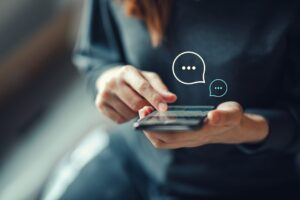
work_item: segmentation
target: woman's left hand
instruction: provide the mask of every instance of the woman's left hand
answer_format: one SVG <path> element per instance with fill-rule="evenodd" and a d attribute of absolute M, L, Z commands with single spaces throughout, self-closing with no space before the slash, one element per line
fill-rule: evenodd
<path fill-rule="evenodd" d="M 156 132 L 144 131 L 144 133 L 153 145 L 154 147 L 162 149 L 172 149 L 193 147 L 197 147 L 208 144 L 231 144 L 254 143 L 262 141 L 267 137 L 269 130 L 268 124 L 265 118 L 259 115 L 244 113 L 242 108 L 238 102 L 226 102 L 221 104 L 214 110 L 209 112 L 202 128 L 194 131 L 178 132 Z M 139 113 L 141 118 L 146 116 L 153 111 L 153 107 L 145 106 Z"/>

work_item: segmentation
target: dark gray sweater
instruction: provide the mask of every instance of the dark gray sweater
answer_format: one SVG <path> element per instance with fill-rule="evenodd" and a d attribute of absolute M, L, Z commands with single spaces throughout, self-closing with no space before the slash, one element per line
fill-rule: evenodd
<path fill-rule="evenodd" d="M 237 101 L 244 107 L 245 112 L 256 113 L 265 117 L 269 121 L 270 131 L 268 138 L 262 143 L 255 145 L 209 145 L 198 148 L 169 151 L 158 151 L 149 146 L 142 134 L 134 133 L 132 137 L 136 137 L 136 141 L 130 144 L 151 175 L 151 167 L 156 166 L 156 171 L 165 171 L 164 175 L 160 172 L 152 174 L 163 185 L 178 194 L 187 194 L 205 196 L 216 196 L 235 193 L 242 193 L 260 190 L 266 190 L 279 187 L 283 185 L 295 182 L 297 177 L 294 166 L 294 155 L 300 147 L 300 16 L 298 1 L 288 0 L 273 1 L 269 0 L 253 0 L 249 1 L 229 0 L 225 1 L 215 0 L 174 0 L 167 32 L 161 45 L 157 48 L 152 47 L 149 34 L 143 22 L 125 15 L 119 4 L 109 0 L 89 0 L 83 23 L 81 28 L 82 32 L 76 49 L 74 59 L 79 69 L 87 75 L 90 87 L 95 91 L 95 79 L 104 71 L 114 66 L 130 64 L 140 69 L 157 72 L 172 92 L 179 96 L 176 104 L 191 105 L 216 105 L 225 101 Z M 172 61 L 180 53 L 185 51 L 194 51 L 201 55 L 206 63 L 206 84 L 187 85 L 177 82 L 172 73 Z M 225 80 L 228 86 L 228 92 L 221 98 L 210 97 L 208 88 L 210 82 L 217 78 Z M 164 168 L 158 164 L 149 167 L 153 161 L 148 156 L 150 151 L 172 156 L 167 163 L 164 157 L 157 156 L 160 163 L 166 163 Z M 128 131 L 134 132 L 129 124 Z M 145 141 L 146 149 L 141 147 Z"/>

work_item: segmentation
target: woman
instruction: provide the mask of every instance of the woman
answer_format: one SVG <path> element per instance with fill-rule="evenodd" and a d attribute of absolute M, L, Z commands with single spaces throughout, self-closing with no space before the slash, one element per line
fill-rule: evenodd
<path fill-rule="evenodd" d="M 241 1 L 236 0 L 222 1 L 190 0 L 126 0 L 120 1 L 98 0 L 90 0 L 82 34 L 77 48 L 75 60 L 80 69 L 87 74 L 90 86 L 96 94 L 96 105 L 101 112 L 117 123 L 125 123 L 132 119 L 139 113 L 142 118 L 155 109 L 165 111 L 170 103 L 182 105 L 216 105 L 216 109 L 208 114 L 204 127 L 192 132 L 167 133 L 155 132 L 133 133 L 132 124 L 127 124 L 116 134 L 112 134 L 110 146 L 87 167 L 65 194 L 65 198 L 133 199 L 261 199 L 270 198 L 299 199 L 296 171 L 294 165 L 294 156 L 300 145 L 299 129 L 300 125 L 300 39 L 299 3 L 295 1 L 273 1 L 269 0 Z M 207 67 L 206 79 L 208 84 L 217 77 L 227 81 L 228 91 L 226 95 L 220 98 L 209 97 L 207 84 L 183 85 L 172 76 L 172 61 L 180 52 L 193 51 L 199 53 L 205 60 Z"/>

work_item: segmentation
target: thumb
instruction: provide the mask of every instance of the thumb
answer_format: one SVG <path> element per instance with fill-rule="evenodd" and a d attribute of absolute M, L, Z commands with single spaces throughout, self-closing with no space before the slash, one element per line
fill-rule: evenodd
<path fill-rule="evenodd" d="M 219 105 L 216 110 L 211 111 L 208 113 L 208 117 L 207 117 L 209 121 L 212 125 L 219 126 L 234 125 L 239 124 L 242 117 L 243 111 L 241 105 L 236 102 L 226 102 Z"/>

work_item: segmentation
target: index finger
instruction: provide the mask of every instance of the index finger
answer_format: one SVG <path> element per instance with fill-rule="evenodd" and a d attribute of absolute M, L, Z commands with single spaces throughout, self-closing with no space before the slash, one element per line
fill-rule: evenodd
<path fill-rule="evenodd" d="M 162 95 L 152 87 L 150 83 L 146 80 L 138 70 L 133 67 L 128 66 L 124 68 L 123 80 L 139 94 L 143 97 L 154 107 L 158 110 L 161 111 L 166 111 L 168 107 Z"/>
<path fill-rule="evenodd" d="M 165 101 L 169 103 L 173 103 L 177 99 L 176 95 L 170 92 L 167 87 L 163 82 L 161 79 L 156 73 L 152 72 L 142 72 L 142 74 L 148 81 L 154 89 L 160 93 L 164 98 Z"/>

